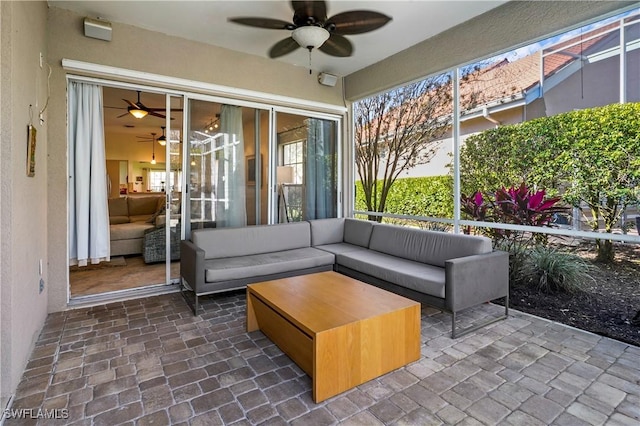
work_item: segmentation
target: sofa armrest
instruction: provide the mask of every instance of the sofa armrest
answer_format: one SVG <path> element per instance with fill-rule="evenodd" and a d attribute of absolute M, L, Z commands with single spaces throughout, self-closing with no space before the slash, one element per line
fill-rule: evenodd
<path fill-rule="evenodd" d="M 468 256 L 445 261 L 445 300 L 446 308 L 454 312 L 508 295 L 509 289 L 509 253 L 502 251 L 494 251 L 490 253 Z"/>
<path fill-rule="evenodd" d="M 181 243 L 180 270 L 180 274 L 183 280 L 185 280 L 190 288 L 197 294 L 199 289 L 200 289 L 204 286 L 205 274 L 204 264 L 205 258 L 205 251 L 198 247 L 192 242 L 188 240 L 182 240 Z"/>

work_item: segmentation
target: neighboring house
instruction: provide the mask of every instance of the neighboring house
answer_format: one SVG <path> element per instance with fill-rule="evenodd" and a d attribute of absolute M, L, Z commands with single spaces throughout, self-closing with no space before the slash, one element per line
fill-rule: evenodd
<path fill-rule="evenodd" d="M 43 328 L 48 314 L 68 309 L 68 210 L 67 76 L 80 73 L 89 78 L 110 74 L 110 78 L 136 85 L 152 85 L 144 78 L 167 77 L 156 85 L 170 89 L 166 79 L 181 79 L 194 85 L 192 90 L 223 96 L 214 88 L 226 88 L 224 95 L 238 100 L 249 93 L 259 94 L 263 100 L 286 97 L 298 100 L 299 106 L 324 104 L 337 108 L 368 95 L 527 41 L 615 11 L 631 2 L 507 2 L 498 8 L 409 48 L 390 58 L 347 76 L 333 88 L 319 85 L 302 69 L 282 62 L 236 52 L 114 22 L 114 38 L 110 43 L 84 37 L 82 31 L 82 16 L 56 7 L 55 2 L 33 1 L 2 1 L 0 5 L 0 136 L 0 407 L 4 408 L 15 391 L 36 339 Z M 35 176 L 29 178 L 25 172 L 27 146 L 26 127 L 30 122 L 36 126 Z M 347 149 L 340 169 L 347 183 L 354 176 Z M 62 59 L 70 59 L 92 65 L 83 70 L 62 67 Z M 352 188 L 345 187 L 341 195 L 346 199 L 352 196 Z M 39 116 L 46 104 L 47 110 Z"/>
<path fill-rule="evenodd" d="M 620 27 L 617 21 L 556 43 L 551 44 L 536 52 L 512 62 L 505 59 L 487 66 L 478 65 L 478 69 L 468 73 L 460 80 L 461 112 L 460 134 L 464 137 L 501 125 L 514 124 L 546 116 L 552 116 L 563 112 L 621 102 L 620 91 Z M 640 102 L 640 30 L 627 30 L 625 34 L 626 54 L 626 102 Z M 443 140 L 437 153 L 429 163 L 417 166 L 403 173 L 401 177 L 435 176 L 449 173 L 448 165 L 451 161 L 452 141 L 450 137 Z M 640 13 L 636 12 L 624 18 L 628 21 L 639 19 Z"/>

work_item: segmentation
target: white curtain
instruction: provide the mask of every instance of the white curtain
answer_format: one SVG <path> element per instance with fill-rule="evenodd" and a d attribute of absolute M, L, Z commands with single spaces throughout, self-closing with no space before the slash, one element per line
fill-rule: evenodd
<path fill-rule="evenodd" d="M 242 107 L 222 105 L 220 117 L 220 131 L 223 137 L 216 139 L 220 141 L 216 146 L 216 156 L 218 172 L 216 190 L 216 227 L 244 227 L 247 223 L 245 189 L 246 191 L 244 143 L 242 121 Z"/>
<path fill-rule="evenodd" d="M 101 86 L 70 81 L 68 95 L 69 108 L 68 113 L 69 173 L 69 251 L 70 265 L 86 266 L 88 262 L 97 263 L 110 260 L 110 243 L 106 163 L 105 156 L 102 90 Z"/>

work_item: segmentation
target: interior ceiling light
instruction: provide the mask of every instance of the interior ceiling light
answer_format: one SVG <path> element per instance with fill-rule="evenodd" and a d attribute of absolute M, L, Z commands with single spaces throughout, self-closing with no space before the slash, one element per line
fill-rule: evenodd
<path fill-rule="evenodd" d="M 300 46 L 309 50 L 320 47 L 331 36 L 328 30 L 318 26 L 304 26 L 295 29 L 292 33 L 292 37 Z"/>
<path fill-rule="evenodd" d="M 148 111 L 142 109 L 132 108 L 134 107 L 129 107 L 128 112 L 136 118 L 140 119 L 144 117 L 148 114 Z"/>
<path fill-rule="evenodd" d="M 163 146 L 167 145 L 166 144 L 165 127 L 166 126 L 161 126 L 162 132 L 162 137 L 161 135 L 158 139 L 158 143 Z"/>
<path fill-rule="evenodd" d="M 153 165 L 157 164 L 156 163 L 155 156 L 155 137 L 156 133 L 151 133 L 153 138 L 152 145 L 152 158 L 150 163 Z"/>

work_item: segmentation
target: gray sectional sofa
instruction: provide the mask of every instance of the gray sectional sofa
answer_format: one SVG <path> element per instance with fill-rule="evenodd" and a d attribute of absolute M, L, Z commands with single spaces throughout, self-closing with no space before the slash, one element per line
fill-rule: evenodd
<path fill-rule="evenodd" d="M 422 230 L 353 219 L 336 218 L 286 224 L 231 228 L 204 229 L 192 231 L 191 241 L 181 241 L 181 270 L 183 293 L 196 314 L 199 296 L 241 288 L 250 283 L 332 269 L 360 280 L 447 311 L 452 314 L 452 338 L 506 317 L 508 313 L 508 253 L 493 250 L 489 238 Z M 506 298 L 504 315 L 463 330 L 456 329 L 456 314 L 467 308 L 502 297 Z M 186 293 L 193 294 L 195 303 L 191 303 Z"/>

